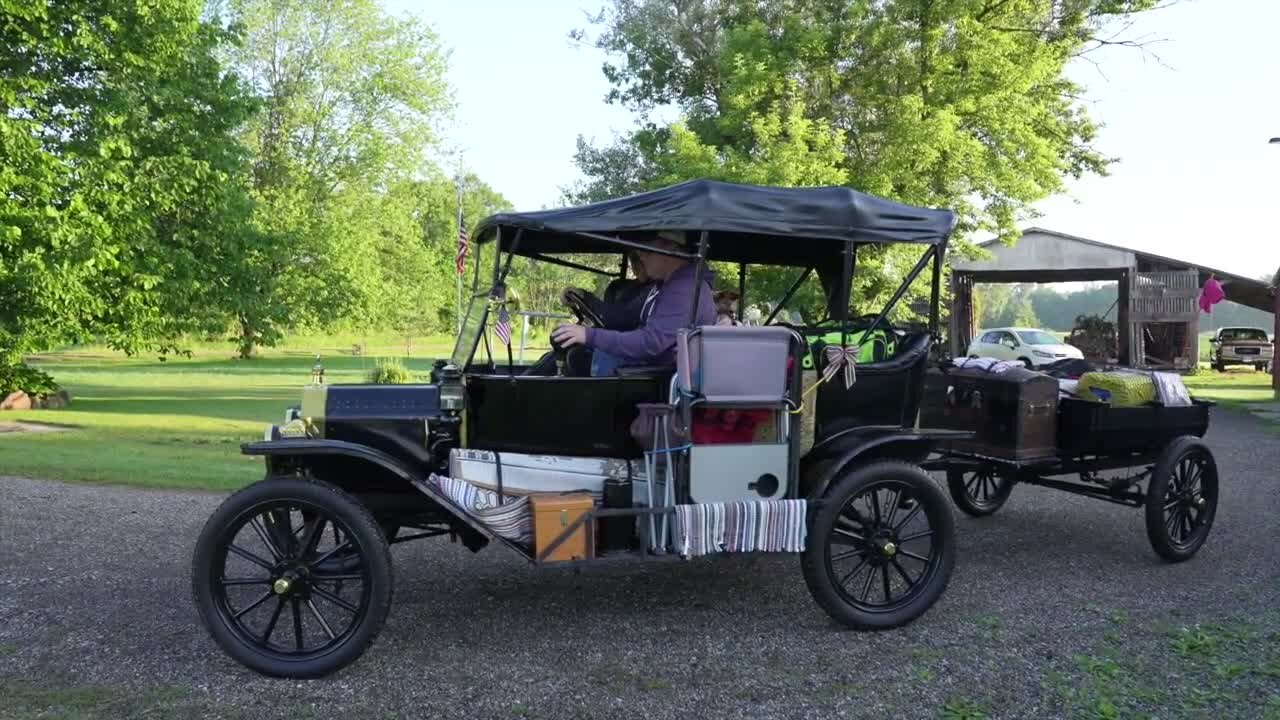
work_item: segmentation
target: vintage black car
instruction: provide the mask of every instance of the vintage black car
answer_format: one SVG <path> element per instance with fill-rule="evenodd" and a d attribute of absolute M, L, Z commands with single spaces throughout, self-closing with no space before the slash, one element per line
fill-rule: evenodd
<path fill-rule="evenodd" d="M 956 558 L 953 519 L 945 497 L 920 465 L 939 442 L 969 436 L 963 431 L 914 429 L 925 373 L 937 337 L 939 281 L 953 213 L 897 204 L 843 188 L 781 189 L 700 180 L 584 207 L 492 216 L 476 227 L 469 300 L 453 355 L 435 364 L 430 385 L 309 385 L 299 406 L 242 452 L 265 458 L 266 477 L 229 497 L 207 521 L 193 557 L 194 600 L 211 635 L 233 658 L 260 673 L 309 678 L 333 672 L 357 658 L 373 640 L 387 616 L 392 595 L 391 544 L 439 535 L 476 550 L 501 545 L 538 564 L 662 561 L 733 552 L 794 552 L 816 603 L 841 625 L 866 631 L 901 626 L 927 611 L 946 589 Z M 678 335 L 675 366 L 621 367 L 608 376 L 591 377 L 583 348 L 558 349 L 533 364 L 517 364 L 491 333 L 515 256 L 601 273 L 584 255 L 614 255 L 617 278 L 627 276 L 626 254 L 639 248 L 685 259 L 705 274 L 708 261 L 737 266 L 740 310 L 747 305 L 749 270 L 759 266 L 794 267 L 795 281 L 772 316 L 814 275 L 827 298 L 830 321 L 808 329 L 767 322 L 759 326 L 693 326 Z M 922 256 L 885 308 L 860 328 L 861 338 L 892 330 L 893 354 L 862 363 L 848 340 L 851 282 L 860 248 L 882 243 L 916 244 Z M 887 315 L 925 270 L 931 270 L 932 299 L 927 328 L 889 328 Z M 693 242 L 683 250 L 657 250 L 637 239 L 658 232 L 681 232 Z M 603 322 L 590 305 L 570 294 L 569 309 L 585 325 Z M 805 390 L 802 366 L 816 351 L 820 377 Z M 814 442 L 802 449 L 799 429 L 805 414 L 813 415 Z M 809 339 L 835 331 L 847 342 L 814 345 Z"/>

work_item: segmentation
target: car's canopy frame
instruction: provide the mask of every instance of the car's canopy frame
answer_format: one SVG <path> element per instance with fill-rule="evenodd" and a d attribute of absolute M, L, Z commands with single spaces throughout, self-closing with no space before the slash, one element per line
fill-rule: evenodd
<path fill-rule="evenodd" d="M 473 303 L 485 304 L 485 298 L 500 297 L 514 255 L 594 272 L 603 271 L 557 256 L 601 253 L 656 252 L 693 260 L 705 272 L 705 260 L 739 264 L 739 293 L 744 296 L 747 265 L 791 266 L 801 271 L 773 314 L 786 304 L 811 273 L 817 272 L 828 291 L 828 316 L 847 332 L 849 296 L 859 246 L 870 244 L 908 244 L 924 246 L 925 251 L 871 326 L 871 331 L 883 324 L 906 290 L 933 261 L 929 329 L 937 337 L 941 268 L 955 217 L 951 211 L 916 207 L 872 196 L 844 187 L 784 188 L 735 184 L 709 180 L 694 180 L 656 190 L 581 206 L 522 213 L 499 213 L 483 220 L 472 235 L 479 247 L 496 246 L 491 287 L 481 288 L 482 269 L 476 269 Z M 682 232 L 691 244 L 683 250 L 656 249 L 642 242 L 658 232 Z M 463 366 L 473 354 L 482 331 L 460 338 L 453 359 Z M 689 315 L 692 326 L 698 301 L 696 292 Z M 620 264 L 619 275 L 625 275 L 625 258 Z"/>

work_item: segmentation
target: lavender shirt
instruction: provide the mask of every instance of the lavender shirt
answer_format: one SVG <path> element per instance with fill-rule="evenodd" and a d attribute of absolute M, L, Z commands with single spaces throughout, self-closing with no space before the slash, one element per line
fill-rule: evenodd
<path fill-rule="evenodd" d="M 697 278 L 697 265 L 690 263 L 678 269 L 664 282 L 654 287 L 645 301 L 641 314 L 642 325 L 635 330 L 617 331 L 588 327 L 586 337 L 586 346 L 618 357 L 623 365 L 667 364 L 674 362 L 674 349 L 677 331 L 687 326 Z M 708 268 L 703 275 L 704 282 L 699 297 L 695 326 L 714 324 L 716 319 L 712 288 L 712 274 Z"/>

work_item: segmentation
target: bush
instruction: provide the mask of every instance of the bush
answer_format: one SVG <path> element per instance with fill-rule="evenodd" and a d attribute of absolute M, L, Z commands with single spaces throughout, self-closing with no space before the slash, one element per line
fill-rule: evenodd
<path fill-rule="evenodd" d="M 0 365 L 0 398 L 15 391 L 22 391 L 33 397 L 45 396 L 57 392 L 59 387 L 50 375 L 23 363 L 13 365 Z"/>
<path fill-rule="evenodd" d="M 399 360 L 391 359 L 381 359 L 366 376 L 366 382 L 373 384 L 405 384 L 414 382 L 414 378 L 408 369 Z"/>

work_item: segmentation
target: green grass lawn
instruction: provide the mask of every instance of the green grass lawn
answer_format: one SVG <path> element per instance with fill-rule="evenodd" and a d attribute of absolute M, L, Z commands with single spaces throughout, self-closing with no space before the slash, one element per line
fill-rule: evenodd
<path fill-rule="evenodd" d="M 282 422 L 284 409 L 298 403 L 316 354 L 321 354 L 328 382 L 359 382 L 380 357 L 405 357 L 404 340 L 390 336 L 291 337 L 289 344 L 250 361 L 235 360 L 229 346 L 198 347 L 192 358 L 129 358 L 103 349 L 81 348 L 37 356 L 31 359 L 71 392 L 74 400 L 68 409 L 2 413 L 0 421 L 23 420 L 72 426 L 74 431 L 57 433 L 0 433 L 0 475 L 22 475 L 68 481 L 174 488 L 233 490 L 261 477 L 261 460 L 240 455 L 239 444 L 261 438 L 267 424 Z M 1269 376 L 1246 368 L 1232 368 L 1226 373 L 1205 372 L 1185 380 L 1195 396 L 1231 405 L 1272 400 Z M 448 337 L 418 339 L 404 364 L 425 377 L 434 358 L 447 356 L 453 343 Z M 365 356 L 353 357 L 351 346 L 358 342 L 369 346 Z"/>
<path fill-rule="evenodd" d="M 369 355 L 352 357 L 350 338 L 293 338 L 287 347 L 265 352 L 262 357 L 247 361 L 234 360 L 229 347 L 198 350 L 192 358 L 132 359 L 101 349 L 77 349 L 30 358 L 73 394 L 71 408 L 0 413 L 0 421 L 21 420 L 75 426 L 71 433 L 0 433 L 0 475 L 22 475 L 70 481 L 176 488 L 229 490 L 261 477 L 262 460 L 240 455 L 239 443 L 260 439 L 267 424 L 282 422 L 285 408 L 299 403 L 302 386 L 308 382 L 316 352 L 321 354 L 328 382 L 359 382 L 380 356 L 403 357 L 404 343 L 392 337 L 369 338 Z M 434 357 L 446 357 L 453 346 L 449 338 L 429 338 L 415 343 L 413 355 L 404 361 L 411 371 L 426 376 Z"/>
<path fill-rule="evenodd" d="M 1238 405 L 1254 402 L 1268 402 L 1273 400 L 1270 374 L 1255 371 L 1252 367 L 1229 367 L 1223 374 L 1213 371 L 1203 364 L 1198 375 L 1186 377 L 1184 381 L 1191 393 L 1198 398 L 1215 401 L 1227 405 Z"/>

